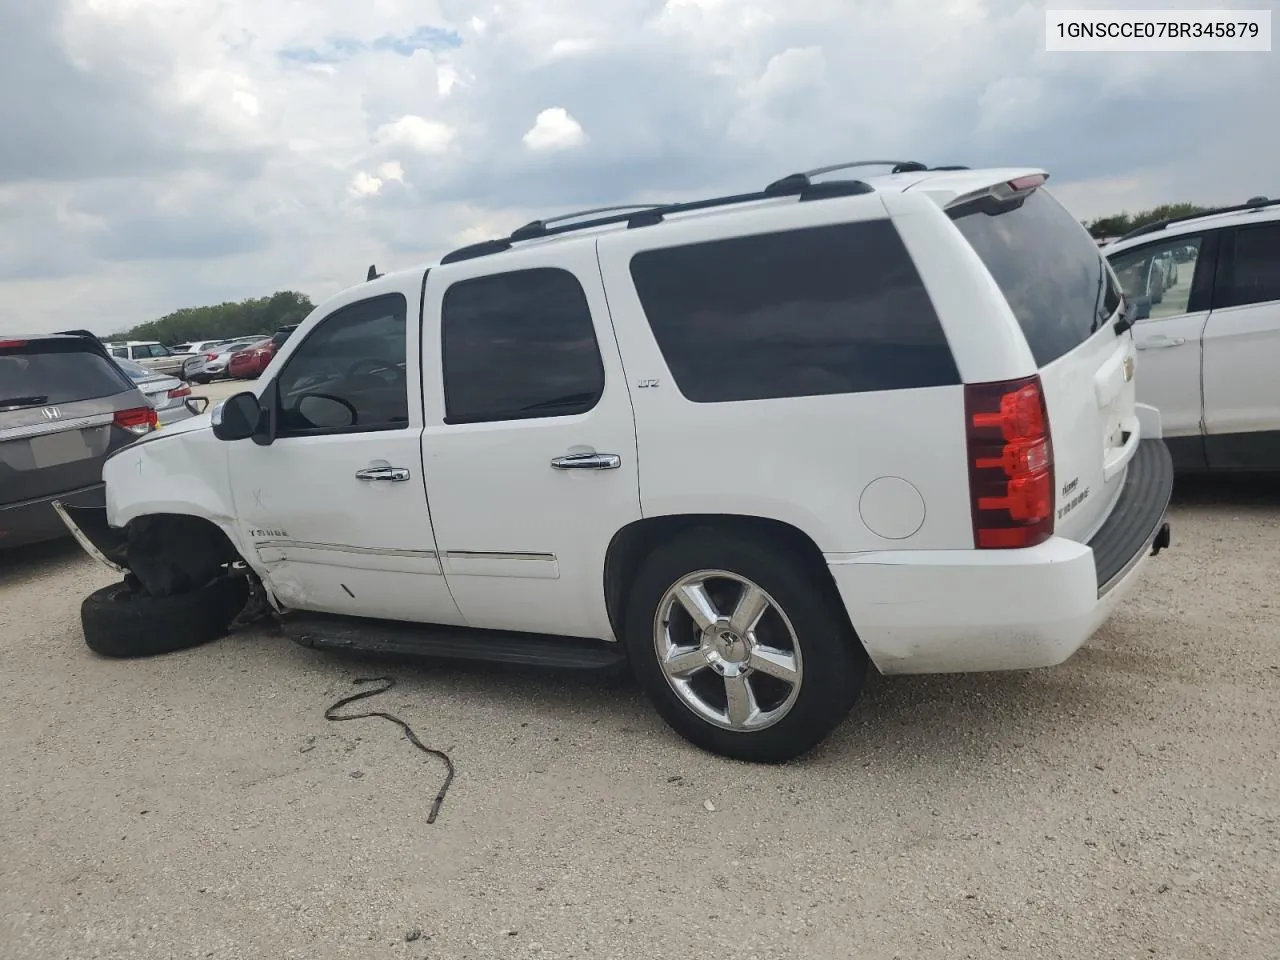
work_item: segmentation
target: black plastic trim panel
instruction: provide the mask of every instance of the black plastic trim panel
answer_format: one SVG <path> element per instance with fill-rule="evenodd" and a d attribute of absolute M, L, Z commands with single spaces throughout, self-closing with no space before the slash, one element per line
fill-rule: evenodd
<path fill-rule="evenodd" d="M 376 654 L 503 663 L 510 665 L 575 670 L 599 670 L 619 667 L 626 662 L 620 644 L 598 640 L 393 621 L 333 614 L 298 612 L 279 619 L 284 636 L 303 646 L 315 649 L 356 651 Z"/>
<path fill-rule="evenodd" d="M 1109 591 L 1152 547 L 1167 545 L 1168 538 L 1166 516 L 1173 488 L 1174 471 L 1170 451 L 1162 440 L 1143 440 L 1128 466 L 1125 485 L 1109 517 L 1088 544 L 1094 552 L 1099 597 Z"/>

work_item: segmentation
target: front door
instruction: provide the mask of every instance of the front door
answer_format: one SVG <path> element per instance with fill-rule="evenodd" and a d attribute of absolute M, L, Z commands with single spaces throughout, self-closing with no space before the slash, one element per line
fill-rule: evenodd
<path fill-rule="evenodd" d="M 423 326 L 423 365 L 427 389 L 423 458 L 439 547 L 451 591 L 469 625 L 479 627 L 611 639 L 604 598 L 604 560 L 614 532 L 640 518 L 635 427 L 630 399 L 604 295 L 594 244 L 558 245 L 553 257 L 535 247 L 434 268 L 427 279 Z"/>
<path fill-rule="evenodd" d="M 416 323 L 405 322 L 410 298 L 398 292 L 340 306 L 308 330 L 274 379 L 262 388 L 264 407 L 276 403 L 275 439 L 267 446 L 245 439 L 232 445 L 229 468 L 241 541 L 250 545 L 272 591 L 285 605 L 304 610 L 360 616 L 450 624 L 462 622 L 445 583 L 435 545 L 421 467 L 421 408 L 414 387 L 420 378 Z"/>
<path fill-rule="evenodd" d="M 1138 354 L 1135 377 L 1137 401 L 1159 409 L 1163 434 L 1181 465 L 1191 468 L 1203 465 L 1201 367 L 1202 338 L 1209 316 L 1208 288 L 1212 281 L 1215 258 L 1214 243 L 1205 244 L 1205 236 L 1195 235 L 1160 239 L 1144 246 L 1116 253 L 1108 259 L 1130 300 L 1144 300 L 1150 304 L 1150 317 L 1136 321 L 1133 331 Z M 1168 264 L 1176 264 L 1176 277 Z"/>
<path fill-rule="evenodd" d="M 1204 337 L 1204 366 L 1205 444 L 1210 469 L 1280 471 L 1280 389 L 1276 383 L 1280 354 L 1280 221 L 1235 228 L 1225 236 L 1223 262 L 1212 313 Z"/>

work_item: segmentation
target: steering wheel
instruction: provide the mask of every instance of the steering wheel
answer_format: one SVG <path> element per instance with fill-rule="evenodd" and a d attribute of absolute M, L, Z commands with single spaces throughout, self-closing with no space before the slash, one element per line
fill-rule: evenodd
<path fill-rule="evenodd" d="M 357 389 L 381 389 L 404 382 L 406 373 L 392 362 L 377 358 L 363 358 L 356 361 L 347 368 L 344 378 L 350 387 Z M 393 375 L 391 381 L 381 374 L 389 370 Z"/>

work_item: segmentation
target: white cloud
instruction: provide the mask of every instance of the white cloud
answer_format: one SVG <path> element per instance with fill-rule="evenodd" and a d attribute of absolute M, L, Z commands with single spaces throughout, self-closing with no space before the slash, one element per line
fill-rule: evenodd
<path fill-rule="evenodd" d="M 606 5 L 578 0 L 310 0 L 305 4 L 264 4 L 259 0 L 70 0 L 14 4 L 0 0 L 5 23 L 0 35 L 0 301 L 27 326 L 52 329 L 83 308 L 86 323 L 112 331 L 182 306 L 294 287 L 320 297 L 354 281 L 352 262 L 407 265 L 559 210 L 645 199 L 681 198 L 762 185 L 788 172 L 862 156 L 895 156 L 933 163 L 1034 164 L 1050 169 L 1057 192 L 1081 218 L 1173 201 L 1226 202 L 1276 190 L 1273 170 L 1280 130 L 1259 120 L 1256 92 L 1280 83 L 1280 60 L 1266 55 L 1050 55 L 1043 53 L 1043 0 L 888 0 L 874 5 L 825 0 L 780 4 L 770 0 L 616 0 Z M 1228 0 L 1218 6 L 1250 8 L 1257 0 Z"/>
<path fill-rule="evenodd" d="M 397 161 L 387 161 L 380 165 L 377 172 L 379 178 L 385 181 L 390 180 L 404 182 L 404 171 L 402 165 Z"/>
<path fill-rule="evenodd" d="M 522 136 L 523 143 L 530 149 L 535 151 L 568 149 L 581 146 L 586 140 L 586 136 L 581 125 L 562 107 L 553 107 L 545 109 L 538 113 L 534 125 Z"/>
<path fill-rule="evenodd" d="M 448 149 L 455 136 L 455 129 L 444 123 L 425 119 L 415 115 L 406 115 L 393 122 L 382 126 L 377 130 L 376 137 L 383 145 L 402 146 L 424 154 L 439 154 Z"/>
<path fill-rule="evenodd" d="M 364 171 L 359 171 L 352 179 L 349 185 L 350 192 L 357 197 L 366 197 L 373 196 L 379 193 L 383 185 L 383 179 L 374 176 Z"/>

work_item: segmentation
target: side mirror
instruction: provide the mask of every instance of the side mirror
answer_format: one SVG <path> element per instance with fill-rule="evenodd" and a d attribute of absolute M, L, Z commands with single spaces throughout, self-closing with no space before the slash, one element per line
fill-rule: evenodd
<path fill-rule="evenodd" d="M 298 413 L 309 423 L 318 428 L 331 429 L 339 429 L 355 425 L 357 418 L 356 409 L 348 402 L 340 398 L 322 394 L 309 394 L 302 397 L 298 404 Z"/>
<path fill-rule="evenodd" d="M 250 392 L 242 392 L 228 398 L 215 406 L 211 419 L 213 433 L 219 440 L 230 441 L 248 439 L 254 435 L 260 423 L 262 412 L 257 396 Z"/>
<path fill-rule="evenodd" d="M 195 415 L 201 415 L 206 411 L 209 405 L 209 399 L 206 397 L 191 397 L 184 400 L 184 405 L 189 411 Z"/>
<path fill-rule="evenodd" d="M 1131 319 L 1135 322 L 1148 319 L 1150 318 L 1152 305 L 1150 297 L 1146 295 L 1132 298 L 1131 303 Z"/>

